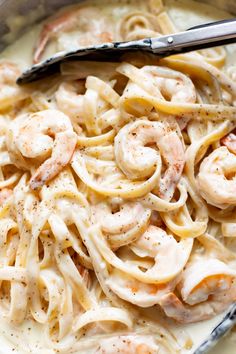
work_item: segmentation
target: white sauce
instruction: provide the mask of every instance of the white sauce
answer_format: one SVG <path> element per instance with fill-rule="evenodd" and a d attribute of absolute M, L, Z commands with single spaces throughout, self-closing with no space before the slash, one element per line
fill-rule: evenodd
<path fill-rule="evenodd" d="M 1 343 L 0 354 L 16 353 L 23 354 L 29 353 L 42 354 L 54 354 L 54 351 L 45 349 L 47 344 L 43 342 L 42 329 L 42 325 L 36 324 L 29 320 L 24 322 L 24 324 L 18 327 L 10 325 L 3 319 L 0 320 L 0 333 Z M 215 20 L 232 17 L 229 13 L 217 9 L 212 6 L 195 2 L 191 0 L 165 0 L 167 11 L 179 30 L 184 30 L 190 27 Z M 41 26 L 39 25 L 34 27 L 13 44 L 1 53 L 0 59 L 9 59 L 18 63 L 21 69 L 24 70 L 32 65 L 32 49 L 37 41 L 38 36 Z M 207 336 L 224 315 L 220 315 L 211 320 L 182 327 L 178 324 L 178 329 L 184 328 L 192 337 L 194 344 L 193 349 L 186 352 L 191 354 L 197 347 Z M 236 333 L 232 333 L 231 335 L 223 339 L 211 352 L 211 354 L 235 354 L 236 342 Z M 115 1 L 105 2 L 109 3 L 105 11 L 116 18 L 118 18 L 132 8 L 132 5 L 126 5 L 117 9 L 115 5 Z M 236 45 L 230 45 L 228 48 L 229 55 L 228 62 L 231 64 L 235 62 L 236 50 Z M 145 9 L 145 0 L 137 0 L 139 10 Z M 52 46 L 44 55 L 49 55 L 56 49 Z M 21 338 L 20 345 L 20 349 L 18 345 L 19 343 L 19 336 Z M 64 39 L 69 35 L 64 34 Z M 101 2 L 98 2 L 98 3 L 101 8 Z M 124 3 L 124 1 L 119 2 Z"/>

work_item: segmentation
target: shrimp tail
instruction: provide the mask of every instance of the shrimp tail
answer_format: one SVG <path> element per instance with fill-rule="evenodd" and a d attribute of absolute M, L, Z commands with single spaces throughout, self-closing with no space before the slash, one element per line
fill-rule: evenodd
<path fill-rule="evenodd" d="M 52 156 L 47 160 L 38 168 L 36 172 L 32 177 L 30 181 L 30 185 L 31 189 L 36 190 L 43 186 L 47 182 L 53 178 L 57 175 L 59 171 L 69 163 L 73 155 L 76 146 L 77 138 L 76 133 L 70 131 L 65 133 L 57 133 L 57 139 L 54 144 L 52 151 Z"/>
<path fill-rule="evenodd" d="M 70 11 L 60 16 L 50 23 L 47 23 L 44 25 L 38 41 L 37 47 L 36 47 L 33 59 L 34 64 L 38 63 L 41 59 L 47 45 L 52 38 L 56 36 L 58 32 L 64 31 L 68 31 L 73 28 L 76 23 L 77 18 L 76 16 L 77 14 L 71 11 Z"/>
<path fill-rule="evenodd" d="M 41 34 L 36 48 L 35 47 L 35 52 L 33 58 L 33 63 L 36 64 L 40 61 L 47 44 L 49 42 L 50 38 L 50 37 L 49 33 L 45 30 L 43 30 Z"/>
<path fill-rule="evenodd" d="M 173 318 L 179 322 L 186 323 L 191 322 L 191 314 L 185 307 L 179 299 L 174 293 L 170 293 L 168 294 L 163 296 L 159 302 L 159 304 L 162 308 L 167 316 Z"/>
<path fill-rule="evenodd" d="M 180 300 L 174 293 L 170 292 L 169 294 L 165 295 L 160 299 L 159 304 L 164 311 L 167 316 L 172 318 L 181 323 L 187 324 L 188 323 L 192 323 L 209 319 L 224 311 L 229 306 L 229 302 L 224 298 L 228 298 L 226 294 L 222 294 L 222 298 L 218 298 L 218 300 L 213 299 L 207 302 L 192 306 L 187 305 L 183 304 Z M 231 293 L 230 298 L 231 302 L 233 302 L 233 298 Z M 235 293 L 234 295 L 234 301 L 235 299 Z"/>

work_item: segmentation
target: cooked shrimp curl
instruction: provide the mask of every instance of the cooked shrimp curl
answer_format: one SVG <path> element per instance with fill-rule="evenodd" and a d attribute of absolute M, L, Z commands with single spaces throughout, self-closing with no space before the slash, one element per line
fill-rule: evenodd
<path fill-rule="evenodd" d="M 185 163 L 184 149 L 181 141 L 176 132 L 171 129 L 167 124 L 160 122 L 152 122 L 145 120 L 139 120 L 128 124 L 120 130 L 115 139 L 115 154 L 117 163 L 120 168 L 129 179 L 141 179 L 149 176 L 154 172 L 156 168 L 158 151 L 155 149 L 157 147 L 167 166 L 163 178 L 161 178 L 159 185 L 159 196 L 170 201 L 175 190 L 176 186 L 180 179 Z"/>
<path fill-rule="evenodd" d="M 31 159 L 33 163 L 35 158 L 39 159 L 44 162 L 37 168 L 30 181 L 30 185 L 33 190 L 43 186 L 47 182 L 57 175 L 69 162 L 75 149 L 77 140 L 77 136 L 73 129 L 69 118 L 61 112 L 56 110 L 46 110 L 40 112 L 29 114 L 25 114 L 18 117 L 11 123 L 7 141 L 8 149 L 13 160 L 17 167 L 26 169 L 27 164 L 25 162 L 24 158 Z M 51 158 L 49 156 L 51 152 Z"/>
<path fill-rule="evenodd" d="M 127 232 L 135 226 L 136 226 L 139 221 L 142 217 L 145 212 L 145 210 L 141 203 L 127 202 L 126 203 L 122 200 L 116 203 L 114 202 L 109 204 L 107 203 L 100 203 L 94 208 L 94 212 L 96 215 L 97 220 L 101 223 L 102 230 L 107 234 L 114 235 Z M 115 209 L 119 210 L 112 210 L 112 205 Z"/>
<path fill-rule="evenodd" d="M 159 346 L 155 342 L 151 335 L 144 336 L 140 335 L 132 334 L 130 335 L 115 336 L 110 338 L 100 340 L 99 347 L 96 352 L 98 354 L 107 354 L 109 351 L 109 354 L 123 353 L 124 354 L 157 354 L 159 351 Z"/>
<path fill-rule="evenodd" d="M 230 304 L 236 300 L 236 272 L 223 262 L 213 258 L 213 259 L 198 260 L 188 265 L 183 273 L 182 279 L 178 286 L 182 299 L 186 304 L 182 303 L 180 299 L 173 293 L 166 295 L 161 299 L 160 304 L 164 310 L 167 316 L 171 317 L 182 323 L 188 323 L 200 321 L 208 319 L 225 310 Z"/>
<path fill-rule="evenodd" d="M 158 273 L 163 274 L 167 272 L 169 273 L 168 280 L 155 284 L 151 281 L 145 283 L 139 279 L 135 279 L 135 274 L 130 274 L 116 270 L 112 270 L 110 277 L 107 283 L 114 293 L 115 293 L 121 298 L 140 307 L 149 307 L 159 303 L 162 297 L 174 290 L 177 280 L 188 260 L 192 247 L 193 242 L 192 239 L 177 241 L 172 235 L 168 235 L 165 230 L 162 229 L 153 225 L 149 225 L 148 229 L 134 242 L 129 246 L 135 255 L 135 259 L 139 261 L 139 266 L 146 270 L 145 274 L 149 275 L 151 271 L 156 275 Z M 145 263 L 148 259 L 150 263 Z"/>
<path fill-rule="evenodd" d="M 168 294 L 173 291 L 176 285 L 176 281 L 174 280 L 166 283 L 160 284 L 144 283 L 132 277 L 125 273 L 118 270 L 113 270 L 111 273 L 107 283 L 114 293 L 118 295 L 121 298 L 131 303 L 140 307 L 145 308 L 158 304 L 160 300 L 163 296 Z"/>
<path fill-rule="evenodd" d="M 232 270 L 224 263 L 216 259 L 210 259 L 204 260 L 195 261 L 192 265 L 190 264 L 183 273 L 182 279 L 179 285 L 181 295 L 184 301 L 190 305 L 194 305 L 201 302 L 206 301 L 210 295 L 216 295 L 226 291 L 230 290 L 232 283 L 236 276 L 236 272 Z"/>
<path fill-rule="evenodd" d="M 235 178 L 236 168 L 236 156 L 229 151 L 227 147 L 223 146 L 222 147 L 215 149 L 209 156 L 205 158 L 201 164 L 199 172 L 198 177 L 197 177 L 201 195 L 208 203 L 222 209 L 226 208 L 231 205 L 236 205 L 236 182 Z"/>
<path fill-rule="evenodd" d="M 172 102 L 178 102 L 195 103 L 197 98 L 196 91 L 195 87 L 191 79 L 186 75 L 182 73 L 166 67 L 152 66 L 144 66 L 141 70 L 148 74 L 153 82 L 159 89 L 163 97 L 168 100 Z"/>

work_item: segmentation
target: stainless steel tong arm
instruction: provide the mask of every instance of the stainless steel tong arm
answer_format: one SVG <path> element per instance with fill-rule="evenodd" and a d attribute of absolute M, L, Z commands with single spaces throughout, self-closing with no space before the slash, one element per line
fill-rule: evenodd
<path fill-rule="evenodd" d="M 33 66 L 22 74 L 17 81 L 18 84 L 23 84 L 34 81 L 47 76 L 60 70 L 60 63 L 71 60 L 85 60 L 108 61 L 117 61 L 121 60 L 124 53 L 139 51 L 148 52 L 160 57 L 162 57 L 178 53 L 183 53 L 195 50 L 207 48 L 236 42 L 236 18 L 205 24 L 191 28 L 189 30 L 171 35 L 163 36 L 155 38 L 147 38 L 135 41 L 123 42 L 106 43 L 99 45 L 82 48 L 68 52 L 61 52 L 56 54 L 52 57 L 40 63 Z"/>
<path fill-rule="evenodd" d="M 174 51 L 175 52 L 185 52 L 200 49 L 221 45 L 232 43 L 236 41 L 236 20 L 234 17 L 233 19 L 209 23 L 191 28 L 189 30 L 171 35 L 158 38 L 151 38 L 151 46 L 153 53 L 156 53 L 160 55 L 163 53 L 165 55 L 170 50 L 172 55 Z"/>

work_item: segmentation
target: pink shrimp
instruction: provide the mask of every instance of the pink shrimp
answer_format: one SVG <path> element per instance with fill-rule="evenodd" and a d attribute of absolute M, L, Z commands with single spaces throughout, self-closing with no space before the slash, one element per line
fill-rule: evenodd
<path fill-rule="evenodd" d="M 228 148 L 229 151 L 235 154 L 236 154 L 236 135 L 233 133 L 228 134 L 226 137 L 225 137 L 221 139 L 221 143 Z"/>
<path fill-rule="evenodd" d="M 116 161 L 119 167 L 129 179 L 141 179 L 151 175 L 155 170 L 157 163 L 158 152 L 155 148 L 155 144 L 166 163 L 167 167 L 163 177 L 160 181 L 159 186 L 159 196 L 169 201 L 173 196 L 176 187 L 181 177 L 185 162 L 184 148 L 176 132 L 172 130 L 168 124 L 161 122 L 152 122 L 142 119 L 129 123 L 120 130 L 115 139 L 115 151 Z"/>
<path fill-rule="evenodd" d="M 155 342 L 152 336 L 148 335 L 149 336 L 132 334 L 130 335 L 115 336 L 110 338 L 102 339 L 99 344 L 99 347 L 96 352 L 98 354 L 113 354 L 117 353 L 130 354 L 157 354 L 159 351 L 159 346 Z"/>
<path fill-rule="evenodd" d="M 36 158 L 44 161 L 32 176 L 30 183 L 31 189 L 37 189 L 42 186 L 57 175 L 70 161 L 75 149 L 77 141 L 77 136 L 73 129 L 70 119 L 66 115 L 59 111 L 55 110 L 46 110 L 34 113 L 21 115 L 11 122 L 9 133 L 13 141 L 13 146 L 9 143 L 9 149 L 12 155 L 19 151 L 21 155 L 29 159 L 34 159 Z M 51 157 L 48 157 L 51 151 Z"/>
<path fill-rule="evenodd" d="M 183 300 L 185 304 L 172 292 L 163 296 L 159 303 L 168 317 L 171 317 L 182 323 L 190 323 L 205 320 L 215 316 L 215 315 L 224 311 L 232 302 L 236 300 L 236 288 L 235 279 L 236 273 L 224 263 L 216 259 L 209 259 L 205 260 L 198 260 L 189 265 L 183 273 L 182 279 L 178 287 Z"/>
<path fill-rule="evenodd" d="M 49 22 L 46 22 L 42 29 L 34 55 L 34 63 L 38 63 L 41 59 L 46 47 L 51 40 L 57 37 L 60 33 L 64 32 L 68 32 L 73 30 L 79 27 L 83 33 L 79 35 L 78 42 L 79 46 L 88 46 L 92 44 L 97 44 L 106 42 L 110 42 L 113 40 L 113 36 L 111 32 L 107 30 L 107 24 L 104 17 L 96 7 L 88 6 L 80 7 L 78 8 L 72 8 L 62 13 L 55 18 L 50 20 Z"/>

